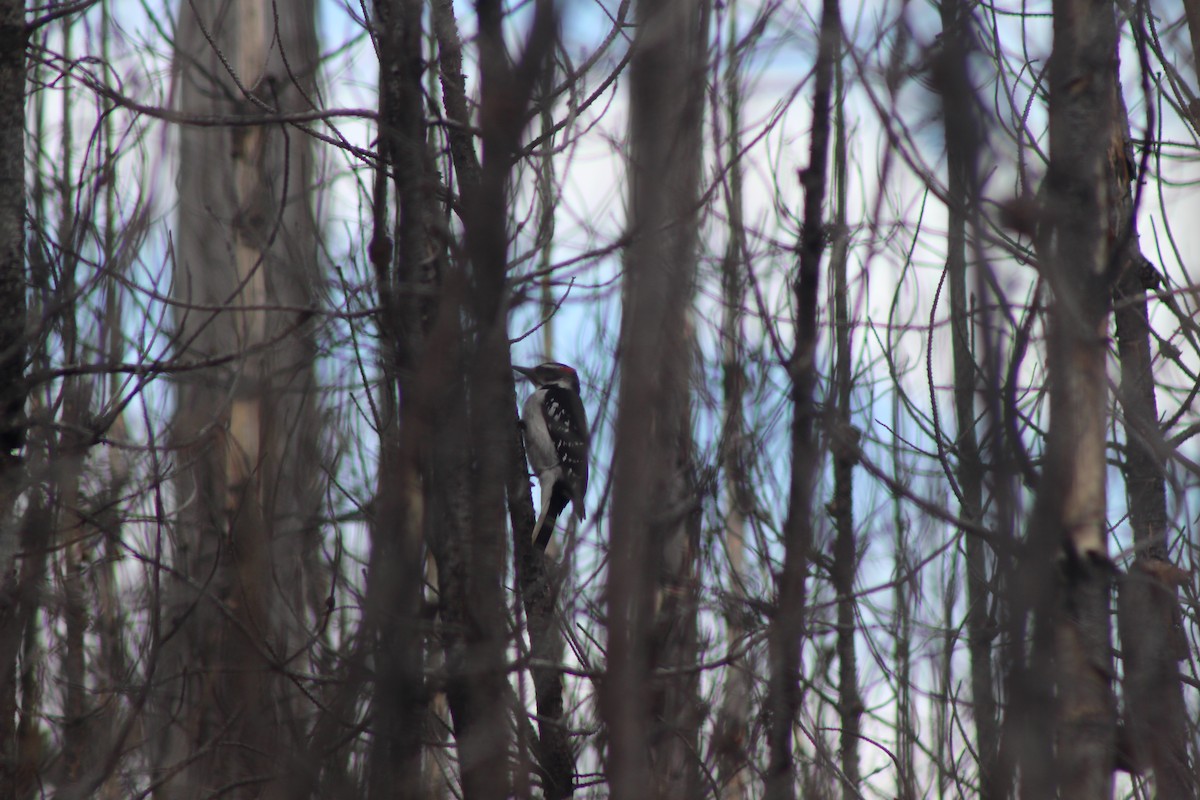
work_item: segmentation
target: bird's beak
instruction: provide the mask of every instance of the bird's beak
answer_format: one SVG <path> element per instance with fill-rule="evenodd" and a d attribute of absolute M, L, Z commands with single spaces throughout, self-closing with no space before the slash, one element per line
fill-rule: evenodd
<path fill-rule="evenodd" d="M 529 380 L 533 380 L 533 368 L 513 365 L 515 366 L 512 367 L 514 371 L 518 372 Z"/>

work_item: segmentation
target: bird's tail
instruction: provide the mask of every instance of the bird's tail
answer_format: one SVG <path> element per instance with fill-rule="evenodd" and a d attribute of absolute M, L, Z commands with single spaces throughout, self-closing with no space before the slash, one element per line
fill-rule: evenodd
<path fill-rule="evenodd" d="M 532 536 L 535 546 L 539 551 L 544 551 L 548 545 L 550 538 L 554 531 L 558 517 L 561 512 L 562 508 L 556 509 L 552 506 L 543 511 L 535 525 Z"/>
<path fill-rule="evenodd" d="M 554 530 L 558 519 L 562 512 L 571 501 L 571 494 L 566 484 L 560 482 L 555 485 L 532 534 L 534 542 L 538 549 L 544 551 Z"/>

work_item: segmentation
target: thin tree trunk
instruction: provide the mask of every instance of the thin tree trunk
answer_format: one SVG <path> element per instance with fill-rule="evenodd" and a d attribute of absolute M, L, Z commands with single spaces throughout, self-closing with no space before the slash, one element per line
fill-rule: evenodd
<path fill-rule="evenodd" d="M 658 496 L 665 499 L 667 512 L 651 524 L 649 535 L 662 549 L 659 573 L 656 577 L 655 617 L 651 634 L 650 670 L 661 673 L 652 680 L 651 771 L 655 781 L 654 797 L 676 800 L 691 800 L 702 795 L 700 728 L 704 715 L 700 692 L 698 613 L 700 600 L 699 550 L 702 518 L 697 482 L 691 407 L 689 397 L 696 347 L 691 320 L 685 319 L 685 337 L 671 357 L 682 363 L 673 377 L 681 382 L 664 388 L 670 416 L 664 422 L 674 440 L 663 453 L 675 456 L 664 464 L 666 482 Z M 666 180 L 680 188 L 668 201 L 673 207 L 669 216 L 679 222 L 667 235 L 680 237 L 690 249 L 677 255 L 689 259 L 682 269 L 694 277 L 697 267 L 698 221 L 695 208 L 702 163 L 704 95 L 702 89 L 707 70 L 704 47 L 713 3 L 700 0 L 683 20 L 688 27 L 680 31 L 683 37 L 675 42 L 676 56 L 683 62 L 679 71 L 690 91 L 685 92 L 679 128 L 670 140 L 675 152 L 677 174 Z"/>
<path fill-rule="evenodd" d="M 839 36 L 832 58 L 835 74 L 834 131 L 834 164 L 832 184 L 835 194 L 832 226 L 829 286 L 833 301 L 833 320 L 835 331 L 834 391 L 833 456 L 834 489 L 830 510 L 835 526 L 834 557 L 831 576 L 837 604 L 837 648 L 839 664 L 838 708 L 840 727 L 840 760 L 844 799 L 860 797 L 859 746 L 864 705 L 859 690 L 856 652 L 857 614 L 854 590 L 858 560 L 853 511 L 853 471 L 858 459 L 859 431 L 851 425 L 852 366 L 853 362 L 847 271 L 848 249 L 846 218 L 847 188 L 847 134 L 842 106 L 844 100 Z"/>
<path fill-rule="evenodd" d="M 944 629 L 938 654 L 937 677 L 935 696 L 930 703 L 934 717 L 936 742 L 934 749 L 939 800 L 958 796 L 954 786 L 953 754 L 954 750 L 954 724 L 952 701 L 955 692 L 953 664 L 958 634 L 957 619 L 960 592 L 959 563 L 957 558 L 947 560 L 945 569 L 949 571 L 949 576 L 943 575 L 941 581 L 944 586 L 941 613 Z"/>
<path fill-rule="evenodd" d="M 426 147 L 426 129 L 422 96 L 422 4 L 417 0 L 375 0 L 375 41 L 380 60 L 380 164 L 376 172 L 373 237 L 370 250 L 380 298 L 381 372 L 383 379 L 377 395 L 381 452 L 372 539 L 368 602 L 377 653 L 374 710 L 376 734 L 372 744 L 369 791 L 371 798 L 399 797 L 415 799 L 423 796 L 423 728 L 427 704 L 424 668 L 423 572 L 427 481 L 423 481 L 420 463 L 431 429 L 429 389 L 415 383 L 429 321 L 419 294 L 402 287 L 435 287 L 437 259 L 429 238 L 433 169 Z M 388 235 L 388 173 L 393 179 L 397 201 L 395 259 Z"/>
<path fill-rule="evenodd" d="M 892 499 L 894 537 L 893 558 L 894 603 L 896 608 L 893 662 L 896 675 L 896 706 L 897 768 L 897 800 L 917 800 L 915 755 L 917 734 L 912 696 L 913 607 L 918 601 L 913 585 L 912 547 L 909 532 L 910 524 L 901 498 L 897 495 Z M 897 429 L 891 443 L 892 473 L 898 480 L 904 474 L 900 454 L 901 430 Z M 893 393 L 892 404 L 893 419 L 900 420 L 900 393 Z"/>
<path fill-rule="evenodd" d="M 616 433 L 608 586 L 608 677 L 601 702 L 608 733 L 608 775 L 614 799 L 697 793 L 696 751 L 684 754 L 677 745 L 695 747 L 695 674 L 680 682 L 651 680 L 656 661 L 690 660 L 694 651 L 694 610 L 695 502 L 688 478 L 691 434 L 687 392 L 693 356 L 687 318 L 694 289 L 697 239 L 696 202 L 698 195 L 704 76 L 702 19 L 707 13 L 686 0 L 669 0 L 664 4 L 639 3 L 636 8 L 637 30 L 630 62 L 630 245 L 627 251 L 621 341 L 621 376 Z M 656 584 L 675 586 L 680 596 L 656 599 Z"/>
<path fill-rule="evenodd" d="M 530 638 L 531 671 L 538 718 L 538 736 L 533 745 L 533 755 L 546 798 L 570 797 L 574 790 L 575 756 L 568 737 L 563 700 L 563 672 L 547 665 L 560 662 L 565 644 L 555 616 L 558 588 L 542 555 L 529 544 L 535 520 L 523 442 L 518 435 L 510 439 L 506 459 L 506 495 L 514 540 L 513 559 Z M 461 43 L 451 4 L 446 0 L 434 0 L 432 17 L 438 45 L 443 100 L 448 117 L 460 123 L 447 131 L 461 198 L 476 198 L 480 191 L 481 169 L 469 131 L 470 125 L 462 66 Z M 516 431 L 518 420 L 515 386 L 511 378 L 511 355 L 506 347 L 502 361 L 506 377 L 501 386 L 505 404 L 510 408 L 508 428 Z"/>
<path fill-rule="evenodd" d="M 1062 550 L 1054 639 L 1057 682 L 1057 757 L 1055 775 L 1065 797 L 1106 799 L 1111 796 L 1116 734 L 1113 661 L 1109 615 L 1112 566 L 1108 558 L 1106 521 L 1107 321 L 1113 261 L 1107 238 L 1106 159 L 1111 136 L 1117 59 L 1115 9 L 1109 0 L 1057 0 L 1054 4 L 1054 48 L 1050 65 L 1050 162 L 1045 184 L 1046 214 L 1051 228 L 1039 256 L 1055 296 L 1049 342 L 1050 422 L 1044 472 L 1040 480 L 1030 535 L 1045 549 L 1053 540 Z M 1041 586 L 1039 592 L 1052 592 L 1054 586 Z"/>
<path fill-rule="evenodd" d="M 536 519 L 526 467 L 524 443 L 518 436 L 511 452 L 507 485 L 507 497 L 514 539 L 514 562 L 530 640 L 530 658 L 535 662 L 531 669 L 538 720 L 538 736 L 533 746 L 533 754 L 547 800 L 570 797 L 574 793 L 576 759 L 569 737 L 563 699 L 563 671 L 551 665 L 561 663 L 565 648 L 564 638 L 556 614 L 559 587 L 547 558 L 533 546 L 531 536 Z M 514 387 L 512 422 L 515 430 L 517 420 Z"/>
<path fill-rule="evenodd" d="M 24 799 L 36 796 L 41 777 L 40 770 L 46 754 L 42 730 L 38 723 L 43 697 L 36 659 L 41 651 L 35 623 L 42 600 L 41 586 L 47 574 L 47 552 L 52 539 L 53 525 L 52 511 L 41 492 L 31 497 L 31 506 L 15 526 L 19 526 L 19 542 L 23 551 L 36 554 L 31 558 L 22 559 L 16 580 L 5 586 L 0 608 L 0 651 L 10 655 L 14 668 L 18 649 L 22 650 L 22 668 L 18 679 L 13 677 L 13 708 L 16 712 L 16 683 L 20 685 L 20 710 L 13 740 L 5 745 L 12 748 L 12 760 L 6 764 L 3 788 L 9 797 Z M 28 458 L 30 468 L 45 469 L 45 448 L 39 456 Z M 15 633 L 10 648 L 9 633 Z M 14 582 L 16 591 L 9 591 Z M 41 443 L 29 442 L 35 447 Z"/>
<path fill-rule="evenodd" d="M 4 486 L 3 511 L 7 514 L 12 507 L 10 478 L 19 462 L 19 451 L 25 440 L 24 412 L 26 389 L 24 378 L 26 347 L 25 335 L 26 281 L 24 261 L 25 189 L 25 83 L 27 34 L 24 26 L 24 0 L 0 0 L 0 306 L 7 310 L 0 323 L 0 474 L 0 485 Z"/>
<path fill-rule="evenodd" d="M 61 577 L 63 592 L 62 616 L 66 635 L 62 668 L 65 687 L 63 733 L 64 784 L 75 784 L 83 774 L 87 748 L 94 746 L 89 730 L 90 716 L 87 689 L 87 670 L 84 636 L 88 618 L 83 574 L 87 544 L 95 532 L 80 513 L 80 481 L 87 448 L 74 431 L 84 429 L 83 413 L 87 403 L 86 390 L 78 378 L 65 380 L 62 419 L 64 433 L 60 435 L 54 463 L 57 543 L 62 548 Z"/>
<path fill-rule="evenodd" d="M 506 557 L 504 499 L 518 432 L 512 418 L 516 394 L 509 362 L 507 327 L 508 180 L 535 82 L 555 41 L 555 12 L 546 0 L 537 1 L 523 55 L 515 64 L 509 59 L 502 32 L 502 4 L 488 0 L 477 5 L 479 22 L 480 110 L 483 155 L 474 185 L 467 174 L 462 200 L 467 255 L 472 265 L 460 299 L 473 328 L 463 363 L 466 381 L 454 402 L 465 403 L 465 423 L 458 428 L 469 440 L 471 462 L 458 469 L 468 481 L 470 504 L 456 513 L 466 512 L 459 544 L 442 550 L 438 570 L 446 614 L 445 630 L 459 630 L 447 653 L 448 697 L 455 728 L 464 798 L 506 797 L 509 792 L 508 754 L 511 739 L 506 655 L 508 627 L 502 579 Z M 451 151 L 456 163 L 473 166 L 473 147 L 456 134 L 451 136 Z M 442 82 L 448 98 L 462 99 L 448 89 L 445 71 Z M 446 8 L 434 20 L 445 29 Z"/>
<path fill-rule="evenodd" d="M 1162 278 L 1140 251 L 1132 187 L 1136 175 L 1127 112 L 1119 87 L 1114 87 L 1113 107 L 1114 123 L 1108 161 L 1109 199 L 1114 205 L 1108 237 L 1120 248 L 1114 256 L 1119 274 L 1114 289 L 1114 316 L 1121 375 L 1118 396 L 1123 413 L 1126 455 L 1122 465 L 1136 553 L 1133 567 L 1118 582 L 1118 621 L 1123 661 L 1125 733 L 1122 743 L 1131 769 L 1153 768 L 1158 798 L 1188 800 L 1197 797 L 1189 771 L 1186 709 L 1177 661 L 1187 656 L 1187 643 L 1181 630 L 1176 588 L 1187 576 L 1170 562 L 1167 536 L 1169 521 L 1166 498 L 1166 444 L 1162 439 L 1156 402 L 1146 293 L 1155 289 Z"/>
<path fill-rule="evenodd" d="M 99 562 L 91 568 L 92 584 L 97 600 L 96 627 L 99 643 L 97 661 L 99 682 L 103 688 L 96 700 L 100 717 L 96 725 L 105 748 L 118 746 L 122 688 L 129 681 L 128 662 L 124 638 L 126 619 L 120 599 L 117 564 L 121 557 L 122 503 L 129 481 L 129 456 L 115 447 L 109 454 L 106 481 L 98 502 L 97 523 L 102 540 Z M 104 315 L 99 337 L 101 347 L 98 358 L 111 364 L 121 361 L 123 351 L 121 285 L 130 254 L 119 251 L 116 181 L 107 181 L 104 190 L 103 198 L 104 208 L 103 261 L 110 273 L 104 285 Z M 108 164 L 116 160 L 119 143 L 115 136 L 112 114 L 105 114 L 102 135 L 103 156 Z M 110 62 L 112 20 L 110 7 L 107 3 L 101 10 L 101 58 L 106 63 Z M 122 795 L 119 774 L 115 769 L 105 779 L 97 795 L 104 800 L 115 800 Z M 114 374 L 107 379 L 106 407 L 115 408 L 121 395 L 122 377 Z M 114 418 L 109 434 L 114 442 L 128 441 L 128 432 L 123 414 Z M 110 102 L 105 110 L 112 111 Z"/>
<path fill-rule="evenodd" d="M 654 797 L 687 800 L 702 796 L 699 730 L 704 714 L 700 699 L 700 672 L 695 667 L 699 658 L 697 620 L 699 609 L 699 583 L 700 509 L 695 485 L 691 414 L 684 399 L 683 411 L 678 415 L 674 473 L 666 495 L 670 521 L 661 531 L 651 530 L 651 536 L 661 537 L 663 552 L 655 603 L 657 607 L 651 641 L 651 669 L 663 673 L 652 681 L 652 711 L 655 717 L 651 731 L 651 763 L 655 784 Z M 686 396 L 686 382 L 681 393 L 676 386 L 674 391 Z M 698 125 L 694 135 L 699 139 Z"/>
<path fill-rule="evenodd" d="M 727 6 L 724 21 L 728 28 L 725 51 L 726 63 L 724 76 L 726 121 L 729 240 L 722 263 L 722 402 L 724 418 L 721 440 L 721 459 L 726 483 L 725 545 L 728 561 L 729 606 L 726 613 L 727 647 L 741 648 L 748 633 L 744 624 L 747 574 L 745 560 L 747 521 L 753 510 L 753 495 L 750 481 L 752 450 L 748 445 L 745 416 L 746 370 L 744 351 L 743 308 L 746 297 L 746 233 L 743 220 L 742 109 L 742 58 L 737 47 L 738 27 L 737 0 L 732 0 Z M 749 654 L 733 659 L 727 667 L 722 701 L 713 738 L 722 800 L 744 800 L 752 792 L 749 749 L 752 678 Z"/>
<path fill-rule="evenodd" d="M 80 512 L 80 481 L 87 444 L 76 432 L 84 429 L 90 390 L 83 377 L 67 377 L 62 386 L 62 426 L 52 458 L 57 542 L 61 549 L 60 578 L 63 590 L 61 611 L 65 630 L 65 649 L 62 663 L 64 692 L 63 752 L 65 784 L 69 785 L 79 780 L 83 768 L 84 750 L 88 745 L 87 721 L 89 716 L 86 692 L 86 658 L 84 640 L 87 617 L 85 606 L 83 574 L 87 538 L 83 534 L 85 523 Z M 61 175 L 73 175 L 72 82 L 68 74 L 62 78 L 60 146 Z M 64 180 L 61 185 L 59 197 L 59 241 L 77 241 L 73 180 Z M 59 290 L 62 297 L 73 297 L 77 290 L 77 259 L 72 248 L 66 248 L 61 259 Z M 78 332 L 74 314 L 62 314 L 62 344 L 66 363 L 76 363 L 79 356 Z M 69 17 L 63 24 L 63 58 L 69 61 L 72 57 L 72 25 Z"/>
<path fill-rule="evenodd" d="M 558 587 L 547 559 L 532 546 L 530 536 L 536 519 L 527 473 L 525 447 L 521 437 L 506 435 L 504 463 L 495 465 L 504 470 L 506 498 L 513 535 L 513 560 L 530 639 L 531 673 L 538 719 L 538 734 L 531 749 L 544 794 L 551 800 L 573 796 L 575 777 L 575 754 L 569 739 L 563 699 L 564 673 L 552 665 L 561 662 L 566 645 L 556 617 Z M 502 204 L 488 210 L 483 182 L 486 174 L 478 161 L 472 140 L 465 132 L 469 129 L 460 39 L 450 3 L 434 0 L 433 17 L 438 40 L 443 97 L 448 116 L 463 125 L 449 130 L 451 156 L 457 173 L 460 197 L 477 203 L 477 213 L 494 213 Z M 523 92 L 533 92 L 530 77 L 540 59 L 547 59 L 536 73 L 543 90 L 543 129 L 548 125 L 550 98 L 545 92 L 553 76 L 548 59 L 554 45 L 543 30 L 538 38 L 530 37 L 521 69 L 507 77 Z M 516 431 L 520 421 L 508 347 L 499 360 L 504 375 L 496 376 L 497 402 L 512 410 L 497 420 L 501 431 Z M 543 194 L 542 236 L 552 237 L 553 221 L 547 197 Z M 503 168 L 504 150 L 489 164 L 489 169 Z M 545 346 L 549 358 L 551 323 L 546 323 Z M 490 191 L 497 191 L 499 176 L 492 174 Z M 492 130 L 494 144 L 505 135 L 503 130 Z M 548 192 L 549 174 L 542 174 L 543 193 Z M 503 72 L 493 85 L 503 91 Z M 515 125 L 517 118 L 502 120 L 502 126 Z M 548 240 L 542 244 L 547 258 L 550 249 Z"/>
<path fill-rule="evenodd" d="M 541 274 L 540 289 L 540 313 L 542 321 L 542 353 L 546 360 L 554 359 L 554 323 L 555 301 L 553 293 L 553 275 L 551 270 L 555 227 L 555 214 L 559 198 L 555 191 L 554 180 L 554 96 L 553 91 L 557 74 L 551 58 L 539 79 L 538 90 L 540 137 L 542 141 L 537 157 L 537 177 L 536 182 L 538 214 L 537 242 L 539 249 L 538 269 Z"/>
<path fill-rule="evenodd" d="M 959 0 L 941 2 L 942 52 L 935 77 L 942 93 L 947 155 L 949 228 L 947 238 L 947 270 L 951 300 L 954 397 L 958 429 L 956 444 L 961 517 L 975 524 L 983 521 L 984 495 L 984 472 L 976 430 L 977 367 L 973 351 L 972 321 L 967 299 L 967 219 L 977 206 L 976 162 L 979 142 L 974 91 L 969 82 L 968 57 L 974 34 L 973 17 Z M 965 535 L 967 599 L 967 633 L 981 800 L 1000 800 L 996 783 L 999 737 L 991 651 L 992 632 L 989 617 L 990 597 L 986 545 L 977 535 Z"/>
<path fill-rule="evenodd" d="M 467 603 L 463 560 L 466 556 L 466 538 L 472 526 L 471 461 L 466 385 L 469 355 L 462 323 L 468 304 L 465 268 L 457 257 L 448 262 L 446 275 L 441 285 L 436 321 L 426 353 L 435 353 L 441 367 L 435 370 L 432 354 L 426 359 L 425 372 L 434 383 L 430 388 L 432 434 L 429 443 L 429 468 L 428 475 L 430 517 L 427 528 L 437 573 L 438 627 L 442 652 L 440 658 L 446 674 L 445 696 L 455 737 L 459 740 L 463 796 L 472 797 L 481 767 L 468 760 L 464 763 L 462 740 L 473 722 L 474 704 L 464 656 Z M 456 122 L 446 132 L 459 191 L 459 215 L 466 198 L 477 196 L 482 172 L 475 150 L 463 72 L 461 46 L 452 4 L 447 0 L 434 0 L 430 18 L 438 43 L 438 63 L 447 117 Z"/>
<path fill-rule="evenodd" d="M 804 626 L 809 551 L 812 546 L 813 484 L 818 461 L 815 405 L 818 289 L 820 263 L 825 245 L 824 200 L 826 191 L 831 102 L 835 55 L 840 48 L 841 30 L 839 0 L 823 0 L 816 69 L 810 159 L 801 177 L 805 197 L 798 270 L 794 286 L 797 319 L 794 351 L 788 366 L 792 383 L 791 469 L 782 571 L 779 579 L 778 602 L 769 637 L 770 673 L 767 703 L 772 717 L 768 731 L 769 763 L 765 778 L 767 800 L 789 800 L 796 795 L 792 732 L 800 706 L 799 668 Z"/>
<path fill-rule="evenodd" d="M 18 571 L 14 560 L 21 547 L 16 502 L 21 490 L 22 461 L 21 450 L 25 441 L 25 287 L 25 101 L 27 36 L 23 0 L 0 0 L 0 306 L 7 310 L 0 318 L 0 568 L 4 577 L 0 589 L 0 795 L 18 797 L 17 674 L 17 655 L 29 609 L 22 610 L 22 597 L 28 597 L 31 588 L 23 580 L 36 579 L 37 573 L 25 575 L 33 559 L 24 559 Z"/>

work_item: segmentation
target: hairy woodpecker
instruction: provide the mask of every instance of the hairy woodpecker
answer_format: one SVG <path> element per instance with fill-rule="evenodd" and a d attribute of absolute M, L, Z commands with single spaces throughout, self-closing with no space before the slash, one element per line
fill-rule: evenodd
<path fill-rule="evenodd" d="M 579 379 L 575 370 L 569 366 L 555 362 L 547 362 L 535 367 L 513 367 L 535 385 L 535 390 L 527 399 L 523 408 L 523 429 L 528 458 L 533 471 L 538 477 L 541 494 L 541 509 L 532 536 L 537 549 L 544 550 L 554 529 L 556 521 L 569 501 L 572 505 L 574 514 L 581 520 L 586 518 L 584 502 L 588 478 L 589 431 L 586 413 L 581 399 Z"/>

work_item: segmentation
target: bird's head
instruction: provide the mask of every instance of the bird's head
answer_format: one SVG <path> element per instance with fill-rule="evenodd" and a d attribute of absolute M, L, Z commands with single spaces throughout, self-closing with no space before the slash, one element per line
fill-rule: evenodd
<path fill-rule="evenodd" d="M 575 369 L 567 365 L 557 362 L 546 362 L 534 367 L 513 366 L 513 369 L 523 375 L 537 387 L 556 385 L 570 390 L 579 393 L 580 389 L 579 377 Z"/>

